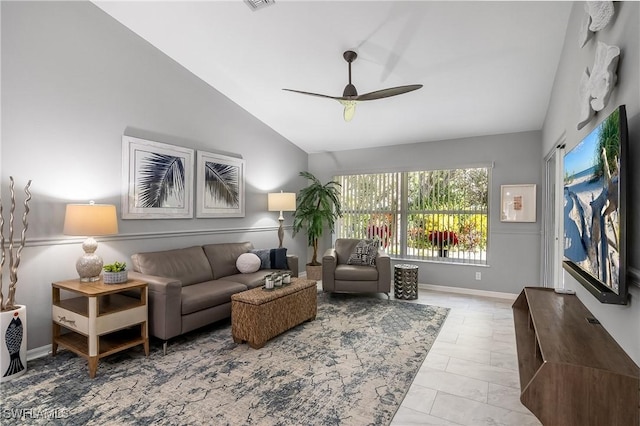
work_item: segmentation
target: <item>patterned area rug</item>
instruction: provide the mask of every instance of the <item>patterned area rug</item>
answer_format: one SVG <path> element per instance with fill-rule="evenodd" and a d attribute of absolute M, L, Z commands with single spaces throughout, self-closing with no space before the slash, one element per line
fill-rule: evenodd
<path fill-rule="evenodd" d="M 26 424 L 80 424 L 241 425 L 382 425 L 390 423 L 448 314 L 446 308 L 346 295 L 319 295 L 317 318 L 276 337 L 258 351 L 232 341 L 230 321 L 225 321 L 170 341 L 168 354 L 163 356 L 160 342 L 153 341 L 150 356 L 146 359 L 141 347 L 101 359 L 95 380 L 89 379 L 86 360 L 62 349 L 56 357 L 47 357 L 28 362 L 28 372 L 21 378 L 1 384 L 2 421 L 21 418 Z"/>

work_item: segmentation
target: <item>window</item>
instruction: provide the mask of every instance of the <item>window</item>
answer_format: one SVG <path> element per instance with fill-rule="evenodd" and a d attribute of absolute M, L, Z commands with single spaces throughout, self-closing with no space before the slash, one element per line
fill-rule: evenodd
<path fill-rule="evenodd" d="M 462 263 L 486 264 L 488 225 L 488 190 L 489 172 L 487 168 L 462 169 L 337 176 L 336 180 L 341 183 L 341 196 L 343 217 L 337 221 L 336 233 L 339 238 L 372 238 L 378 240 L 381 246 L 394 257 L 409 259 L 442 261 Z"/>

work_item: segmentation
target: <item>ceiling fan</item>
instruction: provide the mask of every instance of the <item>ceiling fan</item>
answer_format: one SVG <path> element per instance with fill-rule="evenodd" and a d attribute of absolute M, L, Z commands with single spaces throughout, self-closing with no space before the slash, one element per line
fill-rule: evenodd
<path fill-rule="evenodd" d="M 351 64 L 357 58 L 357 54 L 353 51 L 349 50 L 343 53 L 343 57 L 348 64 L 349 76 L 349 83 L 345 86 L 342 97 L 330 96 L 326 95 L 296 90 L 290 89 L 283 89 L 283 90 L 297 93 L 336 100 L 344 106 L 344 120 L 348 122 L 352 119 L 355 113 L 356 104 L 361 101 L 375 100 L 407 93 L 422 88 L 423 84 L 407 85 L 384 89 L 368 93 L 362 95 L 358 95 L 357 91 L 351 80 Z"/>

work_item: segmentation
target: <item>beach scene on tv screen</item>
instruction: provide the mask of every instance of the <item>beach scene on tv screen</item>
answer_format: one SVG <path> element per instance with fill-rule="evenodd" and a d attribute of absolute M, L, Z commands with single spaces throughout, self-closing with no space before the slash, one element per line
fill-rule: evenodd
<path fill-rule="evenodd" d="M 564 254 L 566 258 L 617 293 L 619 285 L 619 218 L 618 201 L 620 140 L 619 123 L 619 112 L 615 111 L 576 146 L 564 156 Z"/>

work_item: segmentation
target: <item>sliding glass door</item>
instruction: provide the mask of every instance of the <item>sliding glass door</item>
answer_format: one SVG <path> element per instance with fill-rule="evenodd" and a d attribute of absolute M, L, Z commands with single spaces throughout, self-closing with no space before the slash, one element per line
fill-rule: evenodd
<path fill-rule="evenodd" d="M 553 288 L 563 287 L 562 280 L 562 269 L 561 264 L 563 253 L 562 223 L 561 214 L 563 196 L 562 161 L 564 146 L 563 141 L 545 157 L 545 182 L 543 198 L 543 240 L 542 245 L 543 251 L 542 255 L 543 263 L 542 268 L 543 286 Z"/>

